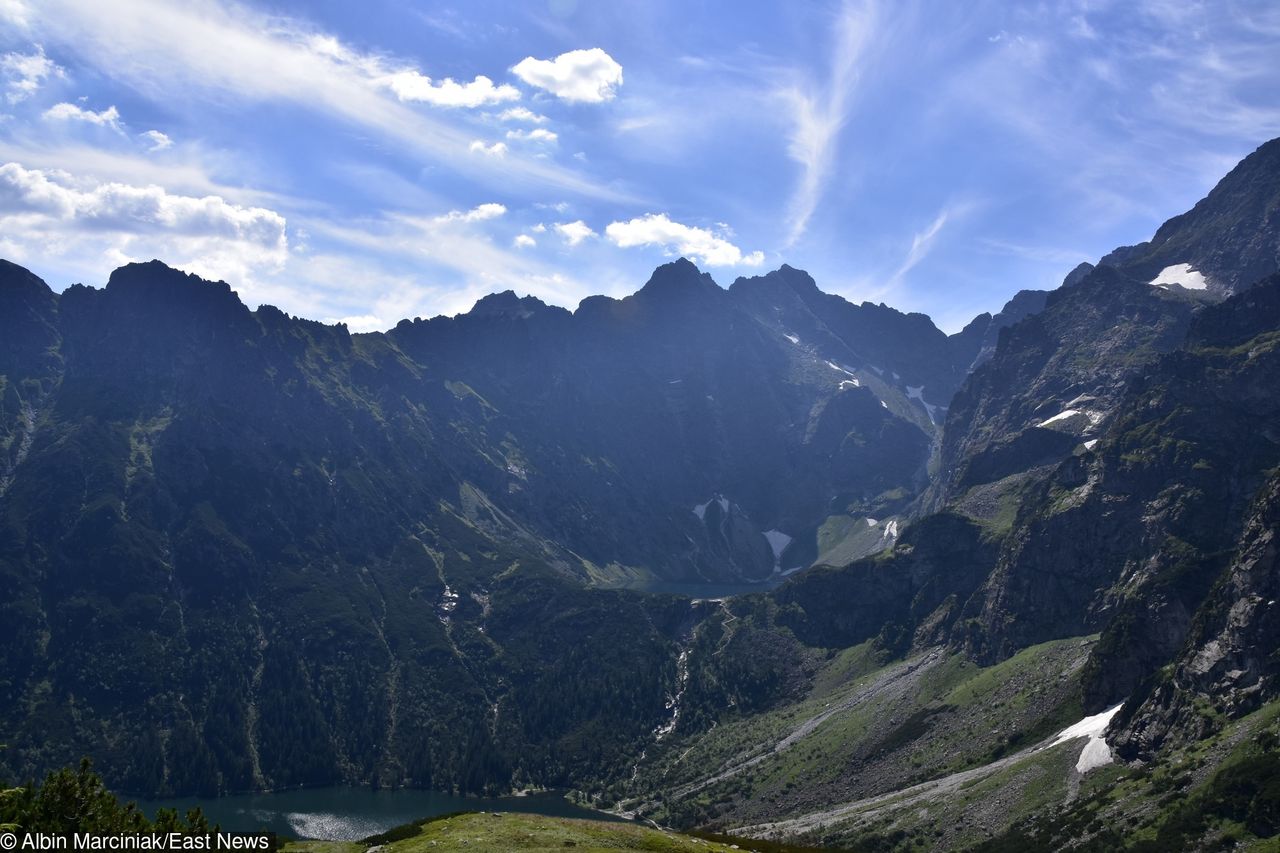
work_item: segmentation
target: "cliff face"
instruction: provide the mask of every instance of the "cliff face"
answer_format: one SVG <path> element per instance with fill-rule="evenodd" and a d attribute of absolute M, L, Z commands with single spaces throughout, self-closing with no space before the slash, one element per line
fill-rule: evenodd
<path fill-rule="evenodd" d="M 1058 465 L 1023 505 L 992 575 L 968 609 L 974 620 L 966 626 L 969 646 L 996 657 L 1049 637 L 1103 631 L 1085 682 L 1087 707 L 1098 708 L 1126 696 L 1181 648 L 1201 607 L 1235 548 L 1251 503 L 1280 458 L 1275 429 L 1280 407 L 1272 390 L 1280 380 L 1280 357 L 1274 347 L 1280 328 L 1280 278 L 1275 277 L 1195 316 L 1184 346 L 1156 361 L 1144 376 L 1132 380 L 1113 410 L 1111 422 L 1096 444 Z"/>

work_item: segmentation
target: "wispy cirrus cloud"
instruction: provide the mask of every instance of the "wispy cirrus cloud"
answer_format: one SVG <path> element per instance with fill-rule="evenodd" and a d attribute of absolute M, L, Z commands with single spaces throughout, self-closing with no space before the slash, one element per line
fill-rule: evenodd
<path fill-rule="evenodd" d="M 788 228 L 784 246 L 790 248 L 803 235 L 821 199 L 836 159 L 839 135 L 847 121 L 851 98 L 858 81 L 859 65 L 876 25 L 876 7 L 870 3 L 859 5 L 848 3 L 843 8 L 835 24 L 835 35 L 827 78 L 820 83 L 798 84 L 782 89 L 779 94 L 791 107 L 793 122 L 788 148 L 789 157 L 801 165 L 801 175 L 788 206 Z"/>
<path fill-rule="evenodd" d="M 404 94 L 426 95 L 426 88 L 416 77 L 388 75 L 397 66 L 381 56 L 360 53 L 302 23 L 218 0 L 175 5 L 157 0 L 123 0 L 110 4 L 50 0 L 27 9 L 29 27 L 50 44 L 57 44 L 157 100 L 178 102 L 230 94 L 250 102 L 282 102 L 325 114 L 377 134 L 485 184 L 510 188 L 514 185 L 551 187 L 589 197 L 620 200 L 624 194 L 563 166 L 535 157 L 515 156 L 484 161 L 468 156 L 473 135 L 468 129 L 411 107 L 396 94 L 391 81 L 397 81 Z M 453 97 L 459 102 L 510 97 L 507 89 L 473 84 L 442 89 L 434 85 L 439 98 Z"/>
<path fill-rule="evenodd" d="M 900 264 L 889 277 L 886 283 L 886 289 L 894 288 L 930 253 L 937 237 L 953 214 L 950 210 L 944 209 L 922 230 L 913 235 L 909 249 Z"/>

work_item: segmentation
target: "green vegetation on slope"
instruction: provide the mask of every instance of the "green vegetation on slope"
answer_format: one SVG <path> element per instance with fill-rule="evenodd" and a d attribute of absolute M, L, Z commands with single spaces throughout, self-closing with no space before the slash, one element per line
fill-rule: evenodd
<path fill-rule="evenodd" d="M 502 814 L 481 812 L 451 815 L 405 826 L 360 842 L 332 842 L 298 841 L 284 845 L 283 853 L 363 853 L 375 844 L 381 853 L 448 853 L 452 851 L 594 851 L 626 850 L 659 853 L 729 853 L 734 850 L 755 851 L 762 853 L 798 853 L 809 848 L 743 839 L 721 839 L 693 836 L 636 824 L 582 820 L 509 813 Z"/>

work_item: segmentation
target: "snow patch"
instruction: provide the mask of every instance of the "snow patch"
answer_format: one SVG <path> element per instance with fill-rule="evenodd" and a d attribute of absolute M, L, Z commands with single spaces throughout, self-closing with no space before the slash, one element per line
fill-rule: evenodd
<path fill-rule="evenodd" d="M 792 537 L 776 529 L 772 529 L 763 534 L 771 547 L 775 560 L 775 566 L 780 565 L 781 556 L 783 552 L 792 540 Z"/>
<path fill-rule="evenodd" d="M 828 360 L 826 363 L 831 369 L 845 374 L 848 376 L 853 378 L 856 384 L 856 374 L 849 368 Z"/>
<path fill-rule="evenodd" d="M 839 383 L 838 388 L 839 390 L 843 390 L 847 388 L 855 388 L 860 387 L 860 382 L 856 378 L 854 379 L 844 380 Z"/>
<path fill-rule="evenodd" d="M 931 422 L 937 422 L 936 413 L 938 407 L 925 401 L 923 397 L 923 393 L 924 385 L 920 386 L 907 386 L 907 396 L 911 399 L 919 401 L 925 408 L 930 418 Z"/>
<path fill-rule="evenodd" d="M 1091 440 L 1084 442 L 1083 445 L 1086 450 L 1092 451 L 1098 442 L 1098 439 L 1091 439 Z"/>
<path fill-rule="evenodd" d="M 1150 285 L 1166 288 L 1170 285 L 1179 285 L 1184 288 L 1195 290 L 1204 290 L 1207 286 L 1207 281 L 1203 274 L 1196 270 L 1189 264 L 1184 263 L 1165 267 L 1158 276 L 1149 282 Z"/>
<path fill-rule="evenodd" d="M 1104 740 L 1103 735 L 1112 719 L 1124 704 L 1119 704 L 1098 714 L 1088 717 L 1060 732 L 1048 746 L 1052 747 L 1077 738 L 1088 737 L 1087 741 L 1077 760 L 1076 771 L 1082 774 L 1092 769 L 1111 763 L 1113 758 L 1110 748 Z"/>
<path fill-rule="evenodd" d="M 718 495 L 707 502 L 695 505 L 691 510 L 700 520 L 705 520 L 705 515 L 707 507 L 713 502 L 719 504 L 722 512 L 727 514 L 729 510 L 729 501 L 725 498 Z"/>
<path fill-rule="evenodd" d="M 869 528 L 874 528 L 880 523 L 876 518 L 867 517 L 866 520 Z"/>
<path fill-rule="evenodd" d="M 784 337 L 794 345 L 799 345 L 800 341 L 797 335 L 789 334 L 784 334 Z"/>
<path fill-rule="evenodd" d="M 1099 425 L 1105 417 L 1105 413 L 1096 410 L 1069 408 L 1039 423 L 1038 427 L 1050 427 L 1056 424 L 1060 424 L 1078 416 L 1082 416 L 1088 420 L 1090 429 Z"/>
<path fill-rule="evenodd" d="M 1080 410 L 1072 409 L 1067 409 L 1043 421 L 1038 425 L 1041 427 L 1047 427 L 1053 424 L 1061 422 L 1081 414 Z"/>
<path fill-rule="evenodd" d="M 896 540 L 898 536 L 898 522 L 896 519 L 892 519 L 885 524 L 884 531 L 881 539 Z"/>

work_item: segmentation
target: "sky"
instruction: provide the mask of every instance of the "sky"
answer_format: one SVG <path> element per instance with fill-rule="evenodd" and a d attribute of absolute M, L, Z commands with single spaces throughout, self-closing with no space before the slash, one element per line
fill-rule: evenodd
<path fill-rule="evenodd" d="M 929 314 L 949 332 L 1025 288 L 1053 288 L 1074 265 L 1150 237 L 1162 221 L 1191 207 L 1240 159 L 1280 130 L 1280 6 L 1273 1 L 1070 0 L 1026 3 L 877 0 L 784 3 L 672 0 L 553 0 L 416 3 L 390 0 L 232 3 L 227 0 L 0 0 L 0 256 L 29 267 L 58 291 L 76 281 L 100 287 L 119 264 L 152 258 L 232 285 L 246 301 L 367 331 L 389 328 L 401 319 L 463 312 L 485 293 L 509 289 L 571 308 L 589 294 L 623 296 L 640 288 L 656 265 L 686 255 L 722 285 L 787 264 L 809 271 L 827 292 Z"/>

